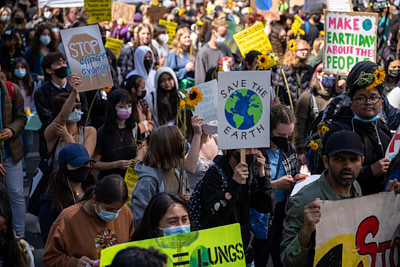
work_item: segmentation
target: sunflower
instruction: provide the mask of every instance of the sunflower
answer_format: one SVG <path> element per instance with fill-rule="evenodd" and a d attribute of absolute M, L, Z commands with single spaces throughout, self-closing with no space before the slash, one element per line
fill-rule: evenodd
<path fill-rule="evenodd" d="M 288 44 L 288 48 L 293 51 L 296 51 L 297 47 L 297 45 L 296 41 L 292 39 L 293 40 L 290 40 Z"/>
<path fill-rule="evenodd" d="M 366 87 L 367 92 L 368 91 L 371 90 L 384 82 L 386 75 L 384 71 L 380 66 L 378 69 L 376 69 L 373 75 L 374 79 L 374 82 L 370 85 Z"/>
<path fill-rule="evenodd" d="M 179 109 L 182 110 L 185 108 L 185 104 L 186 104 L 184 100 L 181 100 L 179 103 Z"/>
<path fill-rule="evenodd" d="M 300 35 L 305 35 L 305 31 L 303 29 L 299 28 L 298 31 Z"/>
<path fill-rule="evenodd" d="M 231 9 L 233 5 L 233 1 L 232 0 L 228 0 L 228 8 Z"/>
<path fill-rule="evenodd" d="M 319 33 L 321 37 L 325 36 L 325 32 L 324 31 L 320 31 Z"/>
<path fill-rule="evenodd" d="M 199 26 L 202 26 L 204 24 L 201 20 L 197 20 L 196 24 Z"/>
<path fill-rule="evenodd" d="M 109 93 L 111 91 L 112 87 L 112 86 L 108 87 L 102 89 L 107 93 Z"/>
<path fill-rule="evenodd" d="M 181 8 L 179 11 L 178 16 L 183 16 L 181 15 L 185 14 L 185 9 Z"/>
<path fill-rule="evenodd" d="M 266 55 L 259 55 L 258 58 L 258 67 L 263 68 L 263 69 L 267 67 L 269 62 L 269 57 Z"/>
<path fill-rule="evenodd" d="M 324 134 L 330 130 L 328 126 L 324 125 L 322 126 L 318 129 L 318 131 L 319 133 Z"/>
<path fill-rule="evenodd" d="M 317 142 L 316 142 L 312 140 L 311 140 L 308 145 L 312 150 L 316 151 L 318 148 L 319 147 Z"/>
<path fill-rule="evenodd" d="M 153 0 L 153 6 L 158 6 L 159 4 L 160 3 L 156 0 Z"/>
<path fill-rule="evenodd" d="M 201 102 L 203 98 L 201 91 L 196 87 L 193 87 L 192 89 L 187 96 L 187 105 L 193 106 L 197 106 L 199 102 Z"/>

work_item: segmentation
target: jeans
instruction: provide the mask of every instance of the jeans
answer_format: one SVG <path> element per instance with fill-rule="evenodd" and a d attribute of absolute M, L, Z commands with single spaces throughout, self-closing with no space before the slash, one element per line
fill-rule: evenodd
<path fill-rule="evenodd" d="M 26 156 L 32 146 L 33 142 L 33 131 L 29 130 L 24 130 L 19 136 L 20 139 L 23 147 L 23 151 L 24 157 Z"/>
<path fill-rule="evenodd" d="M 245 265 L 247 266 L 245 267 L 254 267 L 255 265 L 254 266 L 254 261 Z"/>
<path fill-rule="evenodd" d="M 23 179 L 22 160 L 15 164 L 14 163 L 12 157 L 9 157 L 5 159 L 4 158 L 3 163 L 6 173 L 4 177 L 7 189 L 10 199 L 13 218 L 13 227 L 19 237 L 25 238 L 25 217 L 26 207 L 23 189 Z"/>

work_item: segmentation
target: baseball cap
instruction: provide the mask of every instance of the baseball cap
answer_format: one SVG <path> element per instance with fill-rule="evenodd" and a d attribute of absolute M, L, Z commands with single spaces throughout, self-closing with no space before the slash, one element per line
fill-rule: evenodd
<path fill-rule="evenodd" d="M 328 139 L 325 148 L 325 155 L 330 156 L 343 152 L 350 152 L 356 154 L 360 156 L 364 156 L 363 148 L 363 144 L 361 138 L 358 134 L 346 130 L 342 130 L 332 134 Z"/>
<path fill-rule="evenodd" d="M 323 9 L 321 4 L 317 3 L 315 4 L 313 4 L 309 9 L 308 15 L 310 16 L 314 14 L 323 14 Z"/>
<path fill-rule="evenodd" d="M 60 151 L 58 157 L 59 165 L 67 163 L 75 167 L 81 166 L 89 161 L 91 161 L 95 162 L 95 160 L 89 157 L 89 155 L 86 149 L 83 145 L 75 143 L 70 143 L 63 147 Z"/>
<path fill-rule="evenodd" d="M 10 28 L 6 29 L 2 36 L 2 38 L 10 37 L 11 38 L 17 38 L 16 34 L 14 30 Z"/>

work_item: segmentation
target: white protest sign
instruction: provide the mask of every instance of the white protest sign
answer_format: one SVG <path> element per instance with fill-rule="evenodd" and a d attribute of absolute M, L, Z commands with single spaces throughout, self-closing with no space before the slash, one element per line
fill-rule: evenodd
<path fill-rule="evenodd" d="M 396 131 L 396 132 L 393 136 L 386 150 L 385 157 L 386 158 L 390 160 L 391 160 L 399 153 L 400 147 L 400 126 L 399 126 Z"/>
<path fill-rule="evenodd" d="M 376 62 L 377 33 L 378 13 L 348 12 L 337 12 L 327 11 L 325 15 L 325 36 L 324 59 L 324 70 L 325 72 L 337 75 L 348 75 L 348 73 L 354 65 L 360 61 L 371 61 Z"/>
<path fill-rule="evenodd" d="M 84 5 L 84 0 L 39 0 L 39 8 L 44 8 L 42 7 L 46 6 L 53 8 L 59 8 L 78 7 L 83 7 Z"/>
<path fill-rule="evenodd" d="M 217 80 L 214 80 L 195 86 L 202 92 L 203 98 L 201 102 L 199 102 L 194 112 L 194 115 L 198 115 L 198 116 L 203 118 L 206 123 L 211 121 L 217 119 L 217 104 L 218 106 L 217 97 L 217 91 L 218 89 L 217 84 Z M 190 92 L 191 88 L 186 91 Z"/>
<path fill-rule="evenodd" d="M 400 196 L 393 193 L 381 192 L 383 193 L 356 198 L 334 201 L 323 201 L 321 204 L 321 217 L 316 229 L 316 242 L 314 262 L 314 266 L 344 266 L 348 267 L 367 266 L 398 266 L 400 254 Z"/>
<path fill-rule="evenodd" d="M 82 85 L 76 89 L 80 92 L 113 86 L 113 83 L 111 71 L 106 53 L 102 41 L 98 25 L 92 25 L 90 26 L 80 27 L 71 29 L 61 30 L 61 35 L 71 72 L 76 74 L 82 78 Z"/>
<path fill-rule="evenodd" d="M 218 72 L 218 135 L 219 139 L 218 144 L 219 149 L 259 148 L 264 147 L 269 147 L 270 133 L 270 83 L 271 75 L 269 71 L 238 71 L 233 72 Z"/>
<path fill-rule="evenodd" d="M 351 6 L 351 2 L 348 0 L 329 0 L 327 1 L 328 5 L 328 10 L 331 11 L 352 12 Z"/>

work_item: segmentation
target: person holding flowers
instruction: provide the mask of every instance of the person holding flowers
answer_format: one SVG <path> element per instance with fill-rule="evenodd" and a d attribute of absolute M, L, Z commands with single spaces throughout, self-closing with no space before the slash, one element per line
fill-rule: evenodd
<path fill-rule="evenodd" d="M 365 159 L 360 174 L 357 179 L 362 189 L 363 195 L 368 195 L 384 191 L 384 179 L 390 163 L 389 159 L 385 158 L 385 152 L 391 139 L 391 132 L 385 121 L 381 119 L 382 97 L 383 84 L 386 74 L 376 63 L 369 61 L 363 61 L 356 64 L 351 70 L 347 79 L 347 84 L 349 88 L 349 94 L 351 101 L 348 107 L 344 107 L 334 116 L 329 130 L 324 136 L 322 144 L 325 145 L 326 141 L 332 133 L 341 130 L 349 130 L 358 134 L 362 140 Z"/>

